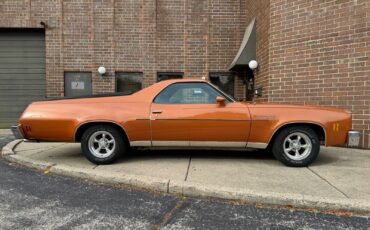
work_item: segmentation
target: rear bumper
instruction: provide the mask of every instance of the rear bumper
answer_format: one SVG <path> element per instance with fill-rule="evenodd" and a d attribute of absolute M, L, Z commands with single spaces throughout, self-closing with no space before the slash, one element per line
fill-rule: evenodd
<path fill-rule="evenodd" d="M 360 142 L 360 132 L 356 131 L 352 131 L 352 130 L 348 132 L 347 139 L 347 143 L 348 147 L 358 147 Z"/>
<path fill-rule="evenodd" d="M 15 125 L 17 126 L 13 126 L 12 125 L 11 130 L 13 134 L 16 139 L 24 139 L 24 137 L 21 130 L 21 126 L 19 125 Z"/>

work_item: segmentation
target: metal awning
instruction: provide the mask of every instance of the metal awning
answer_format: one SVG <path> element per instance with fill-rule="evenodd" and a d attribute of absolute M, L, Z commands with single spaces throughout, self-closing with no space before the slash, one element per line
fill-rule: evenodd
<path fill-rule="evenodd" d="M 229 70 L 232 70 L 237 68 L 238 67 L 248 66 L 249 61 L 257 59 L 256 58 L 256 31 L 255 18 L 253 18 L 251 22 L 246 29 L 243 39 L 237 54 L 234 59 L 230 65 Z"/>

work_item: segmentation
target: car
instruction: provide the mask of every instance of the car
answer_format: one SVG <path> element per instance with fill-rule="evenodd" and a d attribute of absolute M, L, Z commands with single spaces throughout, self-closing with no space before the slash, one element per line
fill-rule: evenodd
<path fill-rule="evenodd" d="M 162 81 L 129 95 L 93 96 L 86 98 L 73 98 L 41 101 L 31 103 L 22 114 L 17 125 L 12 127 L 13 132 L 16 137 L 32 140 L 60 142 L 80 142 L 82 151 L 88 160 L 96 164 L 109 164 L 115 162 L 120 156 L 124 155 L 132 148 L 219 149 L 217 148 L 242 150 L 251 149 L 266 149 L 272 152 L 275 157 L 285 165 L 299 167 L 306 166 L 312 163 L 318 156 L 321 144 L 328 146 L 357 146 L 359 141 L 359 132 L 351 130 L 352 124 L 352 115 L 350 111 L 334 108 L 247 102 L 239 102 L 219 89 L 208 81 L 195 79 L 178 79 Z"/>

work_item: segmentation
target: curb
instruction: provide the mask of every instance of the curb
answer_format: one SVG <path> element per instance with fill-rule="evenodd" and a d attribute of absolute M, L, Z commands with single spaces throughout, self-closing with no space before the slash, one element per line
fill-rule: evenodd
<path fill-rule="evenodd" d="M 101 183 L 116 185 L 123 185 L 152 190 L 171 194 L 194 197 L 215 198 L 227 200 L 233 200 L 246 202 L 252 204 L 259 204 L 279 206 L 284 206 L 307 209 L 317 209 L 327 211 L 345 211 L 357 213 L 363 213 L 370 214 L 370 202 L 366 200 L 362 200 L 341 198 L 336 199 L 305 195 L 293 194 L 285 194 L 270 192 L 264 192 L 245 189 L 239 189 L 228 187 L 223 187 L 211 185 L 206 185 L 184 181 L 171 181 L 173 180 L 137 175 L 121 175 L 118 177 L 114 177 L 104 174 L 104 172 L 97 172 L 92 169 L 82 171 L 74 167 L 63 165 L 56 165 L 53 163 L 39 160 L 35 160 L 25 157 L 19 155 L 15 155 L 13 151 L 22 140 L 16 140 L 7 144 L 4 148 L 6 147 L 7 154 L 3 154 L 3 158 L 9 161 L 31 168 L 44 171 L 46 170 L 52 173 L 59 175 Z"/>
<path fill-rule="evenodd" d="M 92 181 L 100 183 L 119 185 L 124 185 L 136 187 L 141 188 L 150 189 L 161 192 L 168 192 L 169 180 L 165 179 L 161 179 L 152 177 L 132 175 L 122 175 L 119 177 L 112 177 L 103 173 L 95 172 L 92 169 L 87 172 L 83 172 L 75 168 L 68 166 L 59 165 L 55 165 L 50 168 L 50 172 L 60 175 L 65 176 Z"/>
<path fill-rule="evenodd" d="M 294 194 L 286 194 L 270 192 L 262 192 L 245 189 L 237 189 L 228 187 L 224 187 L 208 185 L 207 186 L 195 183 L 183 182 L 178 183 L 172 181 L 169 185 L 169 193 L 181 194 L 185 196 L 208 197 L 218 198 L 228 200 L 239 200 L 254 204 L 261 204 L 277 206 L 285 206 L 306 209 L 315 209 L 327 211 L 346 211 L 358 213 L 370 213 L 370 202 L 364 200 L 348 199 L 344 199 L 336 198 L 338 199 L 325 198 L 314 196 Z"/>
<path fill-rule="evenodd" d="M 14 150 L 17 145 L 22 142 L 24 141 L 21 139 L 16 139 L 18 140 L 14 140 L 10 142 L 3 147 L 1 151 L 1 156 L 13 155 L 15 154 L 13 150 Z"/>

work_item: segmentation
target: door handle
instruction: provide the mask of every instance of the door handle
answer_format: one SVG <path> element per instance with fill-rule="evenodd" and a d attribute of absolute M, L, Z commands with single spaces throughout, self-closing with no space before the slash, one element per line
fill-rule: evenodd
<path fill-rule="evenodd" d="M 160 110 L 152 110 L 152 114 L 161 114 L 163 112 Z"/>

